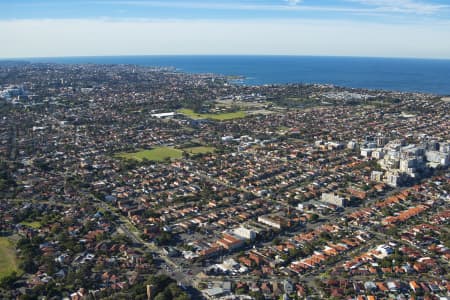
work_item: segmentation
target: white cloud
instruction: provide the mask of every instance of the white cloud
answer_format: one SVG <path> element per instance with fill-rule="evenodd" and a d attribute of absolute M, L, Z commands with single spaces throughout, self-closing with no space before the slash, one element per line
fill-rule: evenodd
<path fill-rule="evenodd" d="M 301 0 L 286 0 L 284 1 L 288 2 L 289 5 L 294 5 L 294 6 L 299 4 L 303 1 Z"/>
<path fill-rule="evenodd" d="M 263 4 L 236 2 L 204 1 L 205 2 L 197 1 L 125 1 L 121 0 L 115 1 L 107 0 L 105 1 L 93 1 L 89 3 L 108 5 L 115 4 L 130 6 L 152 7 L 169 8 L 201 9 L 216 10 L 231 10 L 254 11 L 290 11 L 294 10 L 301 11 L 343 11 L 354 12 L 361 11 L 366 12 L 366 9 L 360 9 L 325 6 L 298 6 L 303 0 L 282 0 L 289 5 L 275 4 Z"/>
<path fill-rule="evenodd" d="M 62 19 L 58 20 L 20 20 L 0 21 L 0 39 L 2 43 L 0 50 L 0 57 L 6 58 L 11 57 L 115 55 L 152 54 L 275 54 L 298 55 L 334 55 L 450 58 L 450 23 L 413 25 L 397 25 L 356 22 L 313 20 L 258 20 L 236 21 L 204 20 L 119 20 Z"/>
<path fill-rule="evenodd" d="M 285 11 L 312 12 L 332 12 L 356 14 L 366 14 L 377 15 L 396 14 L 400 13 L 407 14 L 422 12 L 431 13 L 443 8 L 444 6 L 428 5 L 414 6 L 405 4 L 401 6 L 397 3 L 404 2 L 411 2 L 411 0 L 392 0 L 392 5 L 390 0 L 345 0 L 348 2 L 356 2 L 370 6 L 365 8 L 357 7 L 332 6 L 328 5 L 299 5 L 304 0 L 283 0 L 284 4 L 262 4 L 238 2 L 206 1 L 157 1 L 152 0 L 132 1 L 116 0 L 118 1 L 106 0 L 104 1 L 94 0 L 88 2 L 93 4 L 110 5 L 114 4 L 117 5 L 166 8 L 190 9 L 225 10 L 248 11 L 262 11 L 281 12 Z"/>
<path fill-rule="evenodd" d="M 403 13 L 426 14 L 433 14 L 437 13 L 442 10 L 450 8 L 450 6 L 446 5 L 427 3 L 422 2 L 414 0 L 347 0 L 351 2 L 356 2 L 362 4 L 375 7 L 379 11 L 392 12 Z"/>

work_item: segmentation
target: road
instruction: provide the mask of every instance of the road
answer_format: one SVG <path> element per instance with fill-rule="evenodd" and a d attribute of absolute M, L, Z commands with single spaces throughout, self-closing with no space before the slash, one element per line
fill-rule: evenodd
<path fill-rule="evenodd" d="M 164 262 L 160 266 L 160 272 L 168 275 L 184 285 L 193 285 L 195 277 L 192 271 L 194 266 L 189 266 L 186 268 L 179 264 L 163 253 L 162 248 L 152 243 L 145 241 L 140 237 L 138 229 L 131 223 L 129 219 L 122 215 L 113 207 L 103 201 L 92 196 L 97 206 L 105 210 L 109 211 L 118 218 L 119 222 L 118 227 L 133 243 L 141 245 L 156 255 L 154 257 Z M 313 229 L 325 223 L 338 223 L 343 216 L 361 208 L 362 207 L 351 207 L 345 209 L 344 213 L 335 214 L 328 216 L 323 216 L 320 221 L 312 224 L 308 224 L 308 229 Z M 227 186 L 231 188 L 240 190 L 244 192 L 249 192 L 242 188 L 237 188 L 233 185 L 227 184 L 209 176 L 201 171 L 196 174 L 206 181 Z M 385 194 L 373 198 L 366 201 L 366 205 L 371 205 L 376 201 L 388 197 L 393 194 L 397 193 L 402 189 L 395 189 Z M 240 278 L 256 279 L 251 276 L 240 276 Z M 286 205 L 288 204 L 277 199 L 277 203 Z M 197 268 L 194 273 L 200 272 L 202 268 Z M 310 278 L 312 274 L 308 274 L 305 279 Z M 210 279 L 217 279 L 221 277 L 215 277 L 215 276 Z"/>
<path fill-rule="evenodd" d="M 118 228 L 129 238 L 130 238 L 133 243 L 142 245 L 153 252 L 159 255 L 161 259 L 162 259 L 169 265 L 175 268 L 180 267 L 170 259 L 170 258 L 163 254 L 162 249 L 157 246 L 153 243 L 146 242 L 138 234 L 139 230 L 124 216 L 116 211 L 118 210 L 97 198 L 93 195 L 91 195 L 94 200 L 96 205 L 101 208 L 108 211 L 112 214 L 119 219 Z"/>

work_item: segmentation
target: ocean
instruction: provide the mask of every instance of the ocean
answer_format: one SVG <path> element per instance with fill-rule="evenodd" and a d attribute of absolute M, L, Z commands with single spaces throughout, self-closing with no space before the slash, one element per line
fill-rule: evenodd
<path fill-rule="evenodd" d="M 129 64 L 147 66 L 173 67 L 181 71 L 191 73 L 212 73 L 224 75 L 244 76 L 243 84 L 250 85 L 300 83 L 311 83 L 332 84 L 345 87 L 408 92 L 421 92 L 442 95 L 450 95 L 450 60 L 379 58 L 345 57 L 284 56 L 202 56 L 112 56 L 90 57 L 39 58 L 27 59 L 32 62 L 47 62 L 73 64 L 89 63 L 98 64 Z"/>

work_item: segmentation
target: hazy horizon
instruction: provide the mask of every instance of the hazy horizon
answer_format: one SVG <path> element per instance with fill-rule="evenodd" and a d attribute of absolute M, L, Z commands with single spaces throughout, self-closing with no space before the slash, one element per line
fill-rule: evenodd
<path fill-rule="evenodd" d="M 172 0 L 162 1 L 140 0 L 131 1 L 109 0 L 70 0 L 66 1 L 44 0 L 22 0 L 0 4 L 0 38 L 5 42 L 0 51 L 0 58 L 65 57 L 90 56 L 182 55 L 263 55 L 375 57 L 450 59 L 450 5 L 444 0 L 267 0 L 236 0 L 211 2 L 206 0 L 186 1 Z"/>
<path fill-rule="evenodd" d="M 373 56 L 337 55 L 320 55 L 298 54 L 300 55 L 292 54 L 261 54 L 257 53 L 255 54 L 135 54 L 113 55 L 96 55 L 64 56 L 46 56 L 24 57 L 0 57 L 0 61 L 19 61 L 32 62 L 47 59 L 66 59 L 99 58 L 144 57 L 219 57 L 290 57 L 333 58 L 347 58 L 364 59 L 409 60 L 441 60 L 448 61 L 450 58 L 439 58 L 417 57 Z"/>

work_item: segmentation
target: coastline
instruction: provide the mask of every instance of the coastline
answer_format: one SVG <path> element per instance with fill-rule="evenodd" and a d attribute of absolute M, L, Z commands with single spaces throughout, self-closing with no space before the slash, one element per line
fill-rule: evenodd
<path fill-rule="evenodd" d="M 245 85 L 298 84 L 330 84 L 342 87 L 358 89 L 426 93 L 444 96 L 450 96 L 450 60 L 395 58 L 336 57 L 298 56 L 229 56 L 201 55 L 191 56 L 112 56 L 39 58 L 21 59 L 17 61 L 27 60 L 32 63 L 89 64 L 115 65 L 120 64 L 169 68 L 185 73 L 202 74 L 215 74 L 234 79 L 235 83 Z"/>

